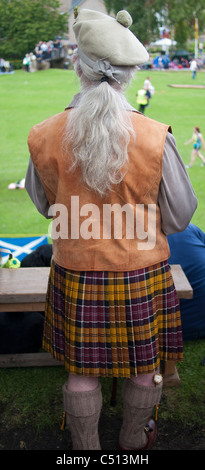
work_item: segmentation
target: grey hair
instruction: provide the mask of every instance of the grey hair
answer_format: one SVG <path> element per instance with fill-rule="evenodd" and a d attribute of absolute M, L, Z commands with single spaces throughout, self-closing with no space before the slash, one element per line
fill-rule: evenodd
<path fill-rule="evenodd" d="M 95 72 L 78 57 L 73 65 L 76 72 L 80 77 L 82 87 L 78 106 L 69 112 L 64 135 L 64 147 L 67 148 L 71 142 L 73 156 L 72 169 L 74 169 L 77 165 L 81 167 L 83 181 L 93 190 L 103 195 L 110 189 L 112 184 L 117 184 L 122 181 L 126 171 L 128 162 L 128 154 L 127 150 L 131 135 L 134 137 L 134 132 L 130 116 L 127 110 L 132 109 L 125 97 L 122 89 L 124 84 L 129 83 L 136 69 L 135 67 L 118 67 L 120 81 L 112 80 L 101 82 L 102 74 L 101 76 Z"/>

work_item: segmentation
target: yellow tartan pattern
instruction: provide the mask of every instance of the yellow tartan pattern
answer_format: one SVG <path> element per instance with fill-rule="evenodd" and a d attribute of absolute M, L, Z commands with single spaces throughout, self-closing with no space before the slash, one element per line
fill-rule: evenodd
<path fill-rule="evenodd" d="M 64 362 L 66 369 L 74 374 L 90 376 L 130 377 L 132 375 L 151 373 L 158 368 L 161 360 L 170 360 L 183 361 L 181 321 L 178 301 L 170 270 L 167 262 L 161 263 L 152 267 L 126 273 L 94 272 L 73 272 L 60 267 L 53 262 L 50 273 L 46 305 L 43 348 L 48 351 L 57 359 Z"/>

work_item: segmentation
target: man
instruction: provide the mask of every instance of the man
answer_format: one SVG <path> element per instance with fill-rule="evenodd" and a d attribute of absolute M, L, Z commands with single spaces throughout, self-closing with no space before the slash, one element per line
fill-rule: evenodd
<path fill-rule="evenodd" d="M 92 10 L 80 10 L 75 17 L 74 30 L 78 47 L 74 57 L 74 68 L 81 81 L 81 92 L 64 111 L 33 127 L 29 134 L 28 142 L 31 155 L 26 180 L 26 188 L 39 211 L 47 217 L 53 216 L 53 257 L 47 295 L 43 347 L 64 363 L 69 373 L 68 381 L 64 384 L 63 393 L 66 418 L 72 437 L 73 449 L 90 450 L 100 449 L 98 426 L 102 403 L 102 397 L 99 377 L 124 377 L 123 394 L 124 417 L 119 439 L 119 447 L 125 449 L 150 449 L 156 438 L 156 424 L 151 418 L 153 408 L 159 403 L 162 390 L 162 377 L 159 373 L 160 360 L 182 360 L 182 340 L 179 305 L 168 263 L 169 249 L 166 234 L 185 229 L 197 205 L 196 197 L 172 136 L 170 126 L 149 119 L 134 109 L 127 101 L 123 93 L 124 85 L 128 84 L 138 65 L 148 61 L 148 52 L 129 29 L 132 19 L 126 11 L 118 12 L 116 19 Z"/>
<path fill-rule="evenodd" d="M 195 79 L 196 77 L 197 67 L 197 63 L 195 59 L 194 58 L 191 62 L 190 67 L 191 72 L 192 70 L 192 79 Z"/>

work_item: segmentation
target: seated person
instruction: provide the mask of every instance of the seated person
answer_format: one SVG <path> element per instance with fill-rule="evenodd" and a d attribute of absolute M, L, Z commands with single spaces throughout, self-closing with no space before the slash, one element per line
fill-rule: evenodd
<path fill-rule="evenodd" d="M 182 322 L 183 340 L 191 340 L 205 338 L 205 233 L 199 228 L 191 223 L 190 223 L 184 231 L 174 234 L 168 236 L 168 240 L 171 252 L 171 256 L 169 259 L 170 264 L 180 264 L 186 275 L 193 289 L 193 299 L 181 299 L 180 303 Z"/>

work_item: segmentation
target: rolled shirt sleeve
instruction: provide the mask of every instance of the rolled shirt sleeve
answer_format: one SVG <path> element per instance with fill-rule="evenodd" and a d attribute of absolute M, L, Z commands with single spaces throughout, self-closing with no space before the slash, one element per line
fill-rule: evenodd
<path fill-rule="evenodd" d="M 32 201 L 41 215 L 48 219 L 53 218 L 50 216 L 48 216 L 48 211 L 50 206 L 48 201 L 42 184 L 39 176 L 33 164 L 31 157 L 30 156 L 25 182 L 25 188 L 27 191 Z"/>
<path fill-rule="evenodd" d="M 164 150 L 163 161 L 162 179 L 160 184 L 159 195 L 159 200 L 158 200 L 161 212 L 162 222 L 162 229 L 166 236 L 167 235 L 185 230 L 191 219 L 197 207 L 197 199 L 193 188 L 184 164 L 178 152 L 175 140 L 172 134 L 168 133 L 166 138 Z"/>

